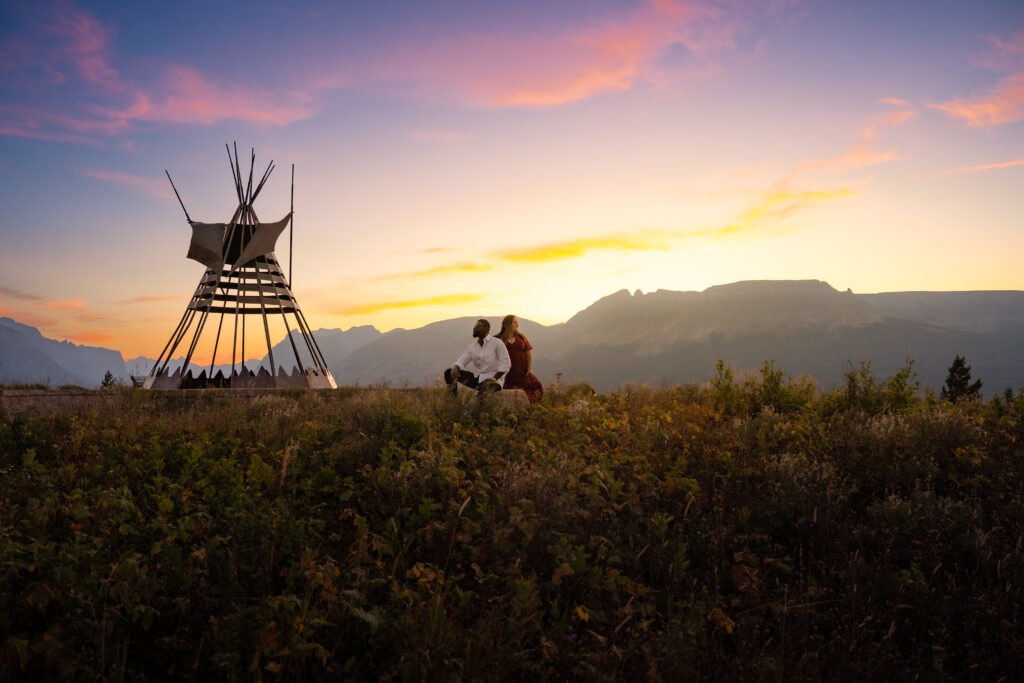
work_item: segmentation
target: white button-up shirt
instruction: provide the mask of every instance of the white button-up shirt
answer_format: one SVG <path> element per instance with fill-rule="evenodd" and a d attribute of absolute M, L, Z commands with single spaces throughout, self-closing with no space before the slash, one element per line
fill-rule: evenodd
<path fill-rule="evenodd" d="M 497 338 L 490 335 L 484 338 L 482 346 L 475 338 L 455 363 L 457 367 L 477 375 L 480 382 L 493 378 L 496 373 L 500 372 L 505 373 L 496 381 L 503 386 L 505 377 L 511 366 L 510 358 L 504 342 Z"/>

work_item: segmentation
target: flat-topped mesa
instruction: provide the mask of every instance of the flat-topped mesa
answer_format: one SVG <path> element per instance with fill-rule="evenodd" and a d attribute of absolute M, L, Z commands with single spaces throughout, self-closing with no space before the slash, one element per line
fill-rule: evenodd
<path fill-rule="evenodd" d="M 569 324 L 580 343 L 621 345 L 641 343 L 653 351 L 671 343 L 706 340 L 712 337 L 726 339 L 742 335 L 817 327 L 854 326 L 878 321 L 880 317 L 864 302 L 851 293 L 837 291 L 827 283 L 815 280 L 793 281 L 747 281 L 711 287 L 701 292 L 660 290 L 646 294 L 622 290 L 600 300 L 571 318 Z"/>
<path fill-rule="evenodd" d="M 257 184 L 253 184 L 256 153 L 252 152 L 248 182 L 243 184 L 236 146 L 234 158 L 228 153 L 238 204 L 230 220 L 225 223 L 205 223 L 192 220 L 181 203 L 192 232 L 187 257 L 205 265 L 206 269 L 180 321 L 143 384 L 143 388 L 158 389 L 284 387 L 336 388 L 336 383 L 291 288 L 291 268 L 286 276 L 274 252 L 278 238 L 292 222 L 293 210 L 275 223 L 261 223 L 252 205 L 275 167 L 272 161 Z M 246 318 L 258 316 L 261 327 L 249 332 L 250 352 L 254 332 L 259 344 L 266 343 L 268 367 L 252 373 L 241 360 L 251 355 L 246 353 Z M 187 368 L 198 348 L 209 352 L 210 368 L 194 377 L 191 370 L 170 372 L 169 365 L 176 349 L 186 340 L 187 350 L 181 368 Z M 284 336 L 288 343 L 289 359 L 275 358 L 270 329 L 272 324 L 284 326 Z M 224 356 L 231 345 L 231 376 L 212 373 L 219 349 Z M 278 361 L 295 364 L 291 373 L 278 366 Z M 202 337 L 208 322 L 215 335 Z M 294 165 L 292 171 L 292 194 L 294 198 Z"/>

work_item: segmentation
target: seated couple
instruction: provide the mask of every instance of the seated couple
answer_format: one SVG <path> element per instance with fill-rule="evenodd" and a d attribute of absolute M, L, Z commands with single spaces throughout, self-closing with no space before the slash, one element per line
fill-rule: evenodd
<path fill-rule="evenodd" d="M 513 314 L 503 318 L 501 332 L 495 337 L 489 335 L 490 323 L 484 319 L 477 320 L 473 328 L 474 340 L 449 369 L 444 371 L 444 380 L 452 393 L 457 392 L 457 382 L 482 392 L 497 391 L 503 389 L 520 389 L 525 391 L 530 402 L 539 401 L 543 394 L 543 387 L 539 380 L 532 372 L 532 347 L 524 335 L 518 332 L 518 320 Z"/>

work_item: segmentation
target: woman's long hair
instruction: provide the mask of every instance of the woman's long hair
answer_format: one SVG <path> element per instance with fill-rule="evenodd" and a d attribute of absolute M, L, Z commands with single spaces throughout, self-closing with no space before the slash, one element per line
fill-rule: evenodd
<path fill-rule="evenodd" d="M 514 340 L 514 336 L 510 332 L 511 325 L 516 316 L 512 314 L 508 314 L 502 319 L 501 330 L 497 336 L 504 341 L 510 343 Z"/>

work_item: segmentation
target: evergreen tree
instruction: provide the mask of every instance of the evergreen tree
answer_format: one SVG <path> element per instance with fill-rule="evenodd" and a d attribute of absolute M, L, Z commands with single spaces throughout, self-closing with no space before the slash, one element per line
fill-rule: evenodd
<path fill-rule="evenodd" d="M 106 372 L 101 384 L 101 388 L 106 389 L 113 388 L 116 384 L 116 380 L 110 371 L 106 371 Z"/>
<path fill-rule="evenodd" d="M 948 370 L 946 381 L 940 395 L 943 400 L 954 402 L 965 399 L 971 399 L 979 397 L 982 384 L 980 379 L 971 384 L 971 367 L 967 365 L 964 357 L 957 355 Z"/>

